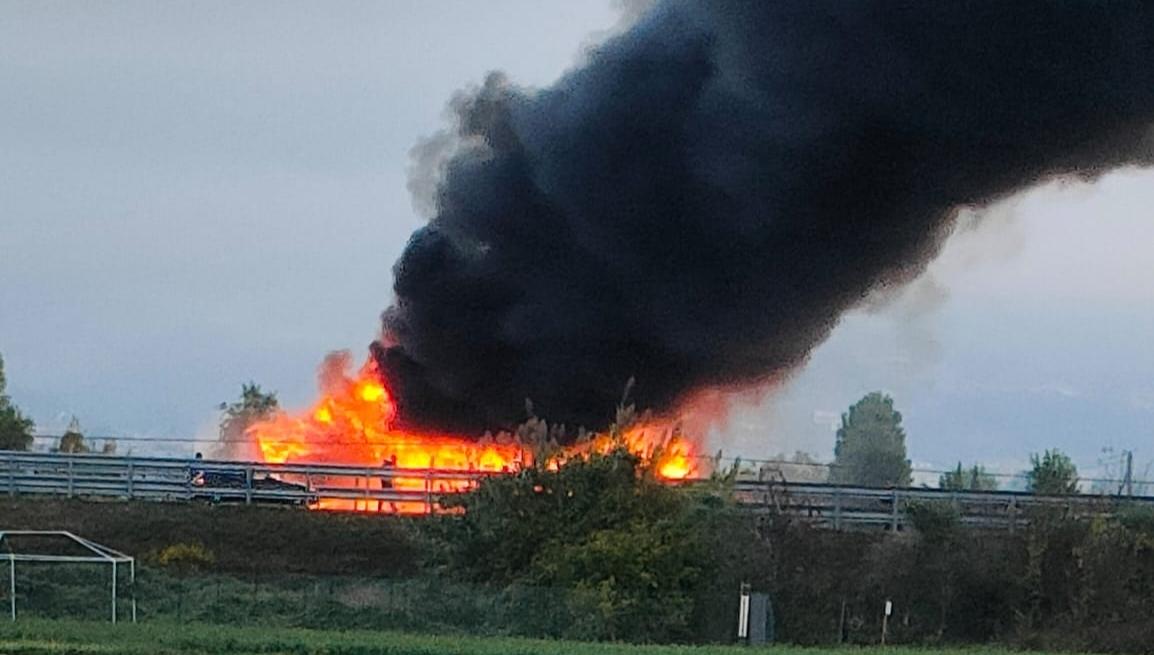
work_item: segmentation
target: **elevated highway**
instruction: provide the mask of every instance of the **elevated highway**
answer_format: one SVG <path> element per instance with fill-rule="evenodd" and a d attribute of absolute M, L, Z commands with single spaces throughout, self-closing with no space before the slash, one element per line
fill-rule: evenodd
<path fill-rule="evenodd" d="M 112 499 L 163 502 L 194 502 L 276 504 L 349 511 L 398 511 L 415 515 L 440 512 L 440 498 L 474 486 L 482 477 L 509 473 L 431 469 L 395 469 L 368 467 L 210 461 L 175 458 L 53 454 L 0 451 L 0 494 L 15 497 L 49 496 L 88 499 Z M 1125 503 L 1154 507 L 1154 498 L 1081 495 L 1071 496 L 1041 496 L 1020 492 L 958 492 L 935 489 L 880 489 L 776 480 L 738 480 L 732 489 L 738 505 L 752 512 L 782 516 L 832 529 L 870 529 L 901 530 L 907 525 L 909 509 L 919 503 L 947 503 L 955 508 L 964 525 L 990 529 L 1013 529 L 1023 524 L 1032 508 L 1049 507 L 1077 516 L 1109 514 Z"/>

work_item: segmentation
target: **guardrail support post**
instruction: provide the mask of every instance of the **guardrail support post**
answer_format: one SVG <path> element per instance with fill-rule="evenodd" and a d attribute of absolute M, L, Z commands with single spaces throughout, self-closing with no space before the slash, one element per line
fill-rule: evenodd
<path fill-rule="evenodd" d="M 68 478 L 67 497 L 70 499 L 74 497 L 74 460 L 70 458 L 68 461 Z"/>
<path fill-rule="evenodd" d="M 841 517 L 842 513 L 841 490 L 840 488 L 835 488 L 833 493 L 834 501 L 834 530 L 841 530 Z"/>
<path fill-rule="evenodd" d="M 892 499 L 891 529 L 895 534 L 899 528 L 899 507 L 900 493 L 898 489 L 894 489 Z"/>
<path fill-rule="evenodd" d="M 16 482 L 17 462 L 14 456 L 10 455 L 7 457 L 8 463 L 8 487 L 9 495 L 13 497 L 18 496 L 18 490 Z"/>
<path fill-rule="evenodd" d="M 371 506 L 370 499 L 372 492 L 372 488 L 373 472 L 367 468 L 364 473 L 364 505 L 362 509 L 364 511 L 369 511 Z"/>
<path fill-rule="evenodd" d="M 133 460 L 130 457 L 127 461 L 127 495 L 130 500 L 134 498 L 134 479 L 135 473 Z"/>
<path fill-rule="evenodd" d="M 245 505 L 251 505 L 252 502 L 254 473 L 252 465 L 245 468 Z"/>

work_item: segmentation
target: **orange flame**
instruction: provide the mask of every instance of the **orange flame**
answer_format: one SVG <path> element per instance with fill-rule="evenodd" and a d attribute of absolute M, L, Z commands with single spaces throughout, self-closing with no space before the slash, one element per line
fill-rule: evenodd
<path fill-rule="evenodd" d="M 434 510 L 432 495 L 470 489 L 480 475 L 512 472 L 532 462 L 532 451 L 509 435 L 477 441 L 454 435 L 406 432 L 395 428 L 396 406 L 386 386 L 382 384 L 372 360 L 364 365 L 355 376 L 350 374 L 351 361 L 347 353 L 332 354 L 321 368 L 321 399 L 308 411 L 298 415 L 282 413 L 250 427 L 246 434 L 256 442 L 265 463 L 300 463 L 366 466 L 365 479 L 352 483 L 347 475 L 329 480 L 308 479 L 320 498 L 317 508 L 402 513 L 424 513 Z M 671 434 L 665 425 L 655 422 L 633 427 L 620 436 L 599 435 L 578 445 L 566 448 L 548 464 L 593 452 L 606 453 L 619 444 L 652 461 L 659 477 L 671 480 L 686 479 L 695 473 L 693 445 Z M 368 491 L 396 491 L 396 502 L 355 498 L 359 494 Z"/>

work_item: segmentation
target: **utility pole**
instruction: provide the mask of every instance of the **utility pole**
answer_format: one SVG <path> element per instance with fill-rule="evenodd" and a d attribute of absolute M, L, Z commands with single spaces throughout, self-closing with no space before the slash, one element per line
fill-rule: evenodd
<path fill-rule="evenodd" d="M 1133 452 L 1127 449 L 1124 453 L 1125 462 L 1124 487 L 1126 496 L 1128 497 L 1132 496 L 1133 492 L 1132 488 L 1133 478 L 1132 466 L 1133 462 Z"/>
<path fill-rule="evenodd" d="M 1132 469 L 1133 459 L 1133 452 L 1130 450 L 1124 450 L 1121 457 L 1122 477 L 1118 491 L 1118 496 L 1131 497 L 1133 492 L 1133 473 Z"/>

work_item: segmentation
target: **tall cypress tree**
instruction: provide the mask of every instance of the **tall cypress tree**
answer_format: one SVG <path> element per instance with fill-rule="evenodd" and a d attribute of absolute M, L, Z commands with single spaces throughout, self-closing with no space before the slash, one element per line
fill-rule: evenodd
<path fill-rule="evenodd" d="M 849 408 L 848 412 L 843 414 L 841 426 L 838 430 L 835 448 L 835 458 L 830 477 L 832 482 L 873 487 L 905 487 L 911 484 L 911 466 L 907 455 L 904 430 L 901 425 L 902 416 L 894 407 L 892 398 L 880 392 L 871 392 Z"/>

